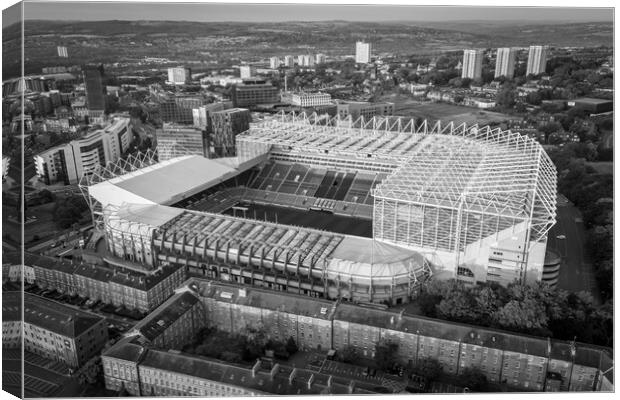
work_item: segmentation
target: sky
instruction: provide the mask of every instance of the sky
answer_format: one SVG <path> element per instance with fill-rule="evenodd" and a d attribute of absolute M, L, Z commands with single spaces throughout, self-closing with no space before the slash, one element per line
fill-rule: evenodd
<path fill-rule="evenodd" d="M 366 21 L 431 21 L 504 20 L 533 22 L 538 21 L 569 21 L 574 22 L 613 21 L 613 13 L 612 9 L 543 7 L 498 7 L 478 6 L 474 7 L 448 6 L 377 5 L 381 0 L 375 0 L 375 5 L 336 5 L 320 0 L 312 4 L 248 4 L 188 3 L 174 2 L 170 3 L 124 2 L 59 2 L 26 0 L 24 7 L 25 19 L 74 20 L 108 20 L 112 19 L 133 20 L 234 21 L 262 22 L 331 20 Z M 18 20 L 4 11 L 3 16 L 3 28 Z M 549 4 L 549 1 L 520 1 L 519 4 Z M 469 1 L 464 4 L 494 4 L 494 2 L 481 2 Z M 404 0 L 389 3 L 411 4 L 415 2 Z M 587 5 L 596 5 L 602 2 L 590 1 Z M 458 0 L 452 0 L 447 4 L 458 4 Z M 571 4 L 564 1 L 550 4 Z M 353 0 L 359 4 L 365 0 Z"/>

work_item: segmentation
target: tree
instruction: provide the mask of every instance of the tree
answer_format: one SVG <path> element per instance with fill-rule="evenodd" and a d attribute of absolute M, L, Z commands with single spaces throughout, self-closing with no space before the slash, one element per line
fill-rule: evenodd
<path fill-rule="evenodd" d="M 398 345 L 397 343 L 391 342 L 384 339 L 380 339 L 375 345 L 375 354 L 374 359 L 376 363 L 378 368 L 384 371 L 387 371 L 393 368 L 395 364 L 395 360 L 397 359 Z"/>
<path fill-rule="evenodd" d="M 561 128 L 560 124 L 558 124 L 558 123 L 553 121 L 539 126 L 537 129 L 545 135 L 545 142 L 548 142 L 549 138 L 550 135 L 554 133 L 559 132 Z"/>
<path fill-rule="evenodd" d="M 534 299 L 529 297 L 522 300 L 511 300 L 503 307 L 493 314 L 493 319 L 500 327 L 510 329 L 515 331 L 541 334 L 547 332 L 548 317 L 546 311 L 542 305 Z"/>
<path fill-rule="evenodd" d="M 42 189 L 39 193 L 39 197 L 40 197 L 43 203 L 45 203 L 52 202 L 54 199 L 54 195 L 50 191 L 46 189 Z"/>
<path fill-rule="evenodd" d="M 287 341 L 286 344 L 286 351 L 291 355 L 292 355 L 298 352 L 298 347 L 293 337 L 291 336 L 290 336 Z"/>
<path fill-rule="evenodd" d="M 476 392 L 483 392 L 488 390 L 488 384 L 486 376 L 477 368 L 465 368 L 462 372 L 457 379 L 457 384 L 461 386 L 466 387 L 471 391 Z"/>
<path fill-rule="evenodd" d="M 338 357 L 341 362 L 350 363 L 356 363 L 359 358 L 359 355 L 357 349 L 351 345 L 346 345 L 343 349 L 338 352 Z"/>
<path fill-rule="evenodd" d="M 496 104 L 500 107 L 506 109 L 512 109 L 516 103 L 516 90 L 513 83 L 505 83 L 498 92 L 496 98 Z"/>
<path fill-rule="evenodd" d="M 480 319 L 480 315 L 478 314 L 475 300 L 467 289 L 462 288 L 457 291 L 451 296 L 442 299 L 437 307 L 438 315 L 442 318 L 454 321 L 469 323 L 475 323 Z"/>
<path fill-rule="evenodd" d="M 430 381 L 434 380 L 442 373 L 442 369 L 441 364 L 437 360 L 430 358 L 420 358 L 417 362 L 413 369 L 413 371 L 415 374 L 423 377 Z"/>

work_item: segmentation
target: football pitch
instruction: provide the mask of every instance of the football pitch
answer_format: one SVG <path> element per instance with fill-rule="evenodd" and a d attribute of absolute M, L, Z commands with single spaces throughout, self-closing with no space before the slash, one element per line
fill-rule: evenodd
<path fill-rule="evenodd" d="M 246 213 L 230 208 L 224 214 L 247 218 L 260 220 L 288 225 L 299 226 L 329 231 L 337 233 L 368 237 L 372 237 L 372 221 L 364 219 L 336 215 L 329 213 L 310 210 L 309 211 L 270 205 L 264 205 L 244 203 L 239 203 L 237 207 L 247 207 Z"/>

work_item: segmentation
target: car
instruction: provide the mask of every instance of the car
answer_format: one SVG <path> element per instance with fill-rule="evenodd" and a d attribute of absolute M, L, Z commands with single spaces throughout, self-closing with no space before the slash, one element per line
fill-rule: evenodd
<path fill-rule="evenodd" d="M 566 236 L 564 235 L 557 235 L 556 238 L 562 240 L 566 239 Z"/>

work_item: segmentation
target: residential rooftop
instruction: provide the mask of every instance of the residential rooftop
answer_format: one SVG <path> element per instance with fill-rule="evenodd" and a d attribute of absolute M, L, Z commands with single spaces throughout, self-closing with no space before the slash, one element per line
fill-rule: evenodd
<path fill-rule="evenodd" d="M 171 297 L 138 323 L 131 331 L 140 334 L 150 341 L 154 340 L 179 319 L 183 315 L 191 309 L 200 300 L 192 292 L 185 291 L 176 294 Z"/>
<path fill-rule="evenodd" d="M 104 320 L 103 317 L 80 310 L 69 307 L 57 302 L 53 301 L 28 293 L 24 293 L 24 321 L 28 323 L 56 333 L 67 337 L 76 338 L 96 324 Z M 14 320 L 21 321 L 21 314 L 19 313 L 21 292 L 7 292 L 3 294 L 3 320 L 9 321 Z"/>

